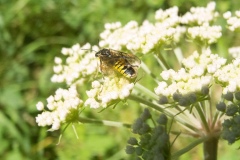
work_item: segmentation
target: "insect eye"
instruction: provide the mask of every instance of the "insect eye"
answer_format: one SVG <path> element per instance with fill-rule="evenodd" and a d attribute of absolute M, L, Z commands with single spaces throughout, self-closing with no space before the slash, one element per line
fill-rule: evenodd
<path fill-rule="evenodd" d="M 105 49 L 104 51 L 104 55 L 108 57 L 111 57 L 111 54 L 109 49 Z"/>

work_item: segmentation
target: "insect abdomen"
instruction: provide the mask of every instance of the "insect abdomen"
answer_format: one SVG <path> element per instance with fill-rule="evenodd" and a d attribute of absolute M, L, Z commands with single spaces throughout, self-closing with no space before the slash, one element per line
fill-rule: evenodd
<path fill-rule="evenodd" d="M 128 78 L 135 78 L 136 76 L 136 71 L 132 68 L 134 67 L 125 64 L 124 62 L 119 61 L 117 62 L 116 62 L 114 66 L 115 70 L 116 70 L 123 75 Z"/>

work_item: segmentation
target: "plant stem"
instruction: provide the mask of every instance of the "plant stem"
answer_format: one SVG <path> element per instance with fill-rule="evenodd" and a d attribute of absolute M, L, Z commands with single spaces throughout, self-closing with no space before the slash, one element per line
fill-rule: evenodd
<path fill-rule="evenodd" d="M 207 140 L 203 142 L 203 148 L 204 156 L 204 160 L 217 160 L 217 152 L 218 146 L 219 136 L 215 137 L 217 136 L 214 136 L 212 137 Z"/>
<path fill-rule="evenodd" d="M 130 95 L 128 98 L 139 103 L 141 103 L 147 105 L 147 106 L 157 110 L 158 111 L 165 114 L 170 117 L 174 118 L 174 119 L 185 127 L 189 129 L 194 132 L 197 132 L 198 131 L 195 126 L 194 126 L 190 123 L 188 122 L 190 121 L 185 121 L 183 117 L 183 119 L 181 119 L 182 117 L 180 113 L 178 116 L 174 116 L 178 114 L 177 113 L 175 109 L 173 108 L 165 109 L 167 108 L 162 108 L 161 105 L 158 104 L 150 101 L 148 101 L 145 99 L 141 97 L 134 95 Z"/>
<path fill-rule="evenodd" d="M 124 127 L 131 128 L 131 124 L 129 124 L 118 122 L 113 121 L 101 120 L 92 119 L 80 117 L 78 118 L 79 122 L 84 123 L 89 123 L 100 124 L 108 126 L 119 127 Z"/>
<path fill-rule="evenodd" d="M 173 160 L 178 158 L 182 155 L 186 153 L 195 147 L 199 145 L 199 144 L 204 142 L 207 138 L 208 137 L 203 137 L 199 139 L 198 139 L 186 147 L 185 147 L 182 149 L 172 154 L 171 159 L 173 159 Z"/>

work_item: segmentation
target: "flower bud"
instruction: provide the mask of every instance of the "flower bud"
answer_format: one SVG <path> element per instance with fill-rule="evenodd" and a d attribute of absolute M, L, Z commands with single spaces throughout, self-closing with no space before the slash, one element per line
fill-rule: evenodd
<path fill-rule="evenodd" d="M 175 92 L 173 95 L 173 100 L 177 102 L 179 102 L 182 97 L 182 94 L 178 93 L 180 92 Z"/>
<path fill-rule="evenodd" d="M 233 101 L 233 93 L 229 92 L 228 93 L 223 95 L 223 98 L 229 101 Z"/>
<path fill-rule="evenodd" d="M 167 104 L 168 102 L 168 98 L 165 96 L 161 96 L 159 100 L 159 104 Z"/>
<path fill-rule="evenodd" d="M 204 95 L 208 95 L 209 93 L 209 87 L 207 86 L 203 86 L 201 89 L 201 93 Z"/>
<path fill-rule="evenodd" d="M 151 118 L 151 113 L 150 115 L 149 109 L 145 108 L 143 113 L 142 113 L 141 117 L 143 120 L 144 121 L 150 118 Z"/>
<path fill-rule="evenodd" d="M 234 116 L 233 120 L 236 124 L 240 124 L 240 115 L 235 115 L 237 116 Z"/>
<path fill-rule="evenodd" d="M 230 128 L 232 125 L 232 121 L 229 119 L 225 119 L 223 123 L 222 124 L 223 128 Z"/>
<path fill-rule="evenodd" d="M 235 142 L 235 138 L 236 138 L 234 133 L 229 131 L 230 130 L 224 130 L 222 133 L 222 138 L 228 141 L 229 144 L 231 144 Z"/>
<path fill-rule="evenodd" d="M 138 143 L 137 139 L 133 137 L 130 137 L 128 141 L 127 140 L 128 144 L 133 145 L 137 145 Z"/>
<path fill-rule="evenodd" d="M 135 150 L 137 155 L 140 156 L 142 155 L 143 151 L 144 150 L 140 147 L 136 147 Z"/>
<path fill-rule="evenodd" d="M 193 104 L 194 103 L 197 101 L 197 97 L 195 93 L 191 93 L 187 95 L 188 101 Z"/>
<path fill-rule="evenodd" d="M 149 132 L 151 129 L 149 125 L 145 123 L 143 123 L 142 127 L 139 131 L 138 133 L 141 135 Z"/>
<path fill-rule="evenodd" d="M 149 134 L 145 134 L 140 137 L 140 141 L 139 144 L 144 147 L 148 144 L 150 139 L 151 139 L 151 135 Z"/>
<path fill-rule="evenodd" d="M 188 98 L 184 96 L 180 98 L 179 101 L 179 105 L 181 106 L 185 106 L 186 107 L 190 105 L 191 104 Z"/>
<path fill-rule="evenodd" d="M 132 126 L 133 132 L 133 133 L 137 134 L 135 133 L 139 133 L 138 132 L 142 127 L 143 123 L 143 119 L 142 118 L 138 118 L 133 124 Z"/>
<path fill-rule="evenodd" d="M 226 114 L 228 116 L 233 116 L 236 112 L 237 114 L 238 108 L 235 104 L 231 104 L 227 107 Z"/>
<path fill-rule="evenodd" d="M 129 145 L 127 145 L 125 150 L 127 154 L 133 154 L 135 152 L 135 148 L 133 146 Z"/>
<path fill-rule="evenodd" d="M 226 104 L 223 102 L 219 102 L 216 106 L 217 110 L 224 112 L 225 112 L 226 108 Z"/>
<path fill-rule="evenodd" d="M 165 114 L 161 114 L 158 119 L 157 122 L 158 124 L 162 125 L 166 125 L 168 120 L 166 115 Z"/>
<path fill-rule="evenodd" d="M 238 100 L 240 100 L 240 91 L 239 91 L 235 93 L 235 98 Z"/>

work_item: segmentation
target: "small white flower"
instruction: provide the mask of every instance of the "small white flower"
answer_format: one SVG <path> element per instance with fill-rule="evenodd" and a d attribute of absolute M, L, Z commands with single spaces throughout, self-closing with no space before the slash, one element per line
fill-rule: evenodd
<path fill-rule="evenodd" d="M 239 18 L 240 18 L 240 10 L 236 10 L 238 11 L 235 11 L 235 15 Z"/>
<path fill-rule="evenodd" d="M 67 48 L 62 48 L 61 53 L 64 55 L 68 55 L 69 51 L 69 49 Z"/>
<path fill-rule="evenodd" d="M 221 84 L 223 88 L 223 94 L 226 94 L 228 92 L 235 92 L 235 91 L 240 89 L 239 82 L 238 84 L 240 77 L 240 66 L 239 64 L 240 60 L 238 59 L 234 59 L 232 63 L 229 64 L 224 66 L 216 71 L 214 74 L 214 76 L 217 81 L 217 83 Z"/>
<path fill-rule="evenodd" d="M 47 102 L 50 103 L 54 102 L 54 97 L 52 95 L 47 98 Z"/>
<path fill-rule="evenodd" d="M 72 46 L 72 50 L 75 52 L 77 52 L 81 49 L 79 44 L 76 44 Z"/>
<path fill-rule="evenodd" d="M 85 101 L 84 105 L 86 106 L 90 106 L 90 108 L 96 109 L 100 107 L 100 103 L 98 102 L 93 98 L 89 98 Z"/>
<path fill-rule="evenodd" d="M 54 74 L 52 78 L 51 77 L 52 82 L 63 82 L 65 81 L 68 85 L 75 84 L 79 83 L 79 84 L 83 83 L 85 79 L 93 75 L 97 71 L 98 65 L 97 67 L 98 61 L 98 60 L 95 56 L 95 50 L 98 51 L 98 47 L 94 46 L 92 47 L 93 49 L 91 50 L 91 45 L 88 43 L 81 47 L 78 43 L 70 48 L 63 48 L 61 53 L 67 56 L 65 63 L 61 62 L 60 58 L 56 57 L 55 60 L 56 65 L 55 65 L 53 69 L 55 74 Z"/>
<path fill-rule="evenodd" d="M 229 92 L 233 92 L 232 93 L 236 91 L 237 87 L 237 82 L 233 80 L 232 79 L 229 83 L 229 85 L 227 87 Z"/>
<path fill-rule="evenodd" d="M 62 123 L 66 123 L 67 119 L 71 121 L 74 117 L 72 116 L 74 112 L 78 113 L 80 111 L 78 111 L 81 106 L 83 102 L 82 100 L 78 98 L 78 93 L 76 89 L 76 86 L 71 86 L 68 90 L 60 88 L 56 91 L 54 96 L 50 96 L 47 100 L 47 105 L 46 105 L 49 110 L 50 111 L 44 111 L 36 117 L 36 121 L 40 127 L 41 126 L 51 125 L 53 127 L 49 130 L 56 130 L 60 128 L 60 124 Z M 43 104 L 39 103 L 36 105 L 41 108 Z"/>
<path fill-rule="evenodd" d="M 97 108 L 101 106 L 103 107 L 107 107 L 107 106 L 111 101 L 119 99 L 124 99 L 129 96 L 134 86 L 134 84 L 130 82 L 127 78 L 123 77 L 104 77 L 104 79 L 103 84 L 99 84 L 101 83 L 97 81 L 93 81 L 92 84 L 92 89 L 86 92 L 89 98 L 86 101 L 84 105 L 87 106 L 89 106 L 91 108 Z"/>
<path fill-rule="evenodd" d="M 101 85 L 99 81 L 93 81 L 92 84 L 92 88 L 100 88 Z"/>
<path fill-rule="evenodd" d="M 38 102 L 36 105 L 37 110 L 42 111 L 44 108 L 44 104 L 42 102 Z"/>
<path fill-rule="evenodd" d="M 217 67 L 215 64 L 210 64 L 212 65 L 208 65 L 207 68 L 208 73 L 211 73 L 212 74 L 216 72 L 218 68 Z"/>
<path fill-rule="evenodd" d="M 54 61 L 56 64 L 61 64 L 62 63 L 62 59 L 60 57 L 56 57 L 55 56 Z"/>
<path fill-rule="evenodd" d="M 229 50 L 228 51 L 233 58 L 240 58 L 240 47 L 238 46 L 239 47 L 235 47 L 229 48 Z"/>
<path fill-rule="evenodd" d="M 232 31 L 236 31 L 235 30 L 240 28 L 240 10 L 236 11 L 235 14 L 237 16 L 232 16 L 231 12 L 227 11 L 229 12 L 224 13 L 224 17 L 227 21 L 228 29 Z"/>
<path fill-rule="evenodd" d="M 228 11 L 224 13 L 223 16 L 225 19 L 229 19 L 231 16 L 232 15 L 230 11 Z"/>
<path fill-rule="evenodd" d="M 62 65 L 57 65 L 56 67 L 55 65 L 53 69 L 55 73 L 60 73 L 63 69 Z"/>
<path fill-rule="evenodd" d="M 214 11 L 216 6 L 216 2 L 209 2 L 207 6 L 207 9 L 210 11 Z"/>
<path fill-rule="evenodd" d="M 51 130 L 56 130 L 60 129 L 60 122 L 56 121 L 52 124 L 52 126 Z"/>
<path fill-rule="evenodd" d="M 190 74 L 193 76 L 199 76 L 203 75 L 204 71 L 204 67 L 200 65 L 194 67 L 190 70 Z"/>
<path fill-rule="evenodd" d="M 163 79 L 166 80 L 167 80 L 172 77 L 175 73 L 176 72 L 172 69 L 166 71 L 162 71 L 162 73 L 160 74 Z"/>
<path fill-rule="evenodd" d="M 130 95 L 130 91 L 126 88 L 122 89 L 120 96 L 120 99 L 124 99 L 124 98 L 129 96 Z"/>
<path fill-rule="evenodd" d="M 110 95 L 111 99 L 115 100 L 116 99 L 118 98 L 118 93 L 116 92 L 112 92 Z M 126 98 L 128 96 L 127 94 Z M 126 90 L 127 90 L 127 89 L 126 88 Z"/>
<path fill-rule="evenodd" d="M 166 86 L 167 88 L 167 83 L 163 81 L 158 83 L 158 87 L 154 89 L 156 94 L 159 95 L 161 95 L 162 91 L 165 90 Z"/>
<path fill-rule="evenodd" d="M 192 24 L 203 25 L 205 23 L 209 24 L 211 22 L 219 15 L 215 10 L 216 3 L 214 2 L 210 2 L 207 6 L 206 8 L 202 7 L 192 7 L 190 10 L 190 12 L 188 12 L 181 17 L 181 23 L 186 24 Z"/>
<path fill-rule="evenodd" d="M 192 39 L 198 39 L 202 41 L 207 42 L 209 44 L 216 42 L 222 35 L 221 30 L 222 32 L 222 30 L 221 26 L 209 26 L 206 24 L 202 26 L 193 27 L 189 27 L 187 31 L 189 35 Z"/>

